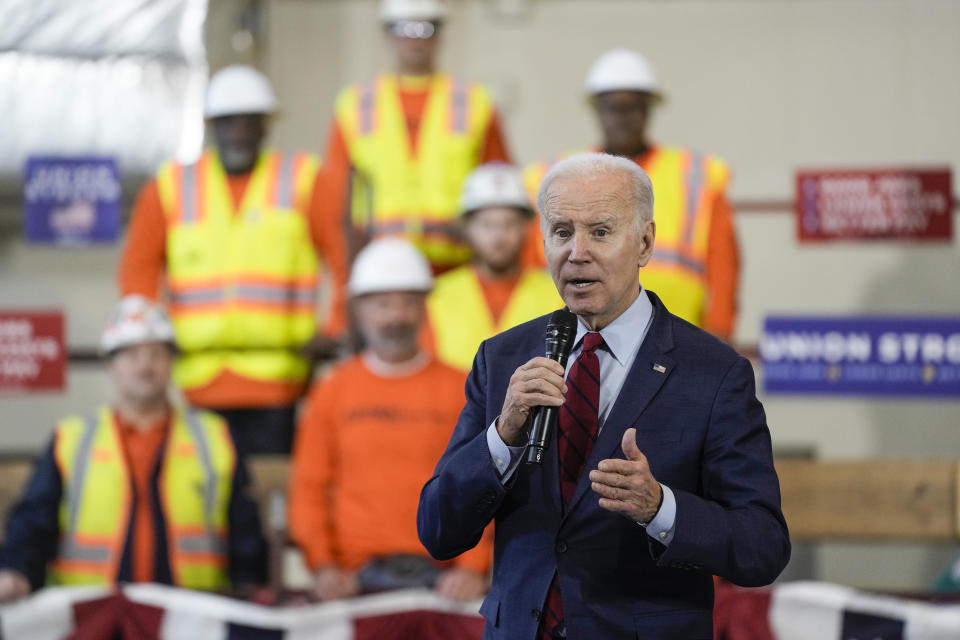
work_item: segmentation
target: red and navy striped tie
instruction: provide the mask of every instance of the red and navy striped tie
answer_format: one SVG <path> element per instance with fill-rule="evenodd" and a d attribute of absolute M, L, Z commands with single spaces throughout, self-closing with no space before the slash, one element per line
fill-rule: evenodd
<path fill-rule="evenodd" d="M 602 336 L 596 332 L 585 333 L 580 354 L 572 366 L 566 380 L 568 390 L 558 416 L 558 450 L 561 489 L 564 511 L 572 498 L 581 473 L 597 437 L 600 378 L 599 360 L 595 350 L 604 344 Z M 556 573 L 547 595 L 540 626 L 540 639 L 547 640 L 565 636 L 557 634 L 563 627 L 563 607 L 558 578 Z"/>

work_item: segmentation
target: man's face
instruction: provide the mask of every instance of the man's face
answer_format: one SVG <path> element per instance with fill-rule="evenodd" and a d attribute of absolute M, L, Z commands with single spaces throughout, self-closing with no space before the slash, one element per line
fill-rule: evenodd
<path fill-rule="evenodd" d="M 560 177 L 553 183 L 542 214 L 544 219 L 544 249 L 551 275 L 562 298 L 572 312 L 581 317 L 587 326 L 595 330 L 602 329 L 629 307 L 639 293 L 638 270 L 649 261 L 653 248 L 655 226 L 652 220 L 644 220 L 639 230 L 627 176 L 607 173 L 586 178 Z"/>
<path fill-rule="evenodd" d="M 119 399 L 136 405 L 153 404 L 165 400 L 170 377 L 173 358 L 171 348 L 164 342 L 150 342 L 120 349 L 111 356 L 108 365 L 108 372 Z"/>
<path fill-rule="evenodd" d="M 353 301 L 359 331 L 368 347 L 381 359 L 390 362 L 402 362 L 415 356 L 419 350 L 419 334 L 425 320 L 426 312 L 425 302 L 426 294 L 420 292 L 398 291 L 364 294 Z"/>
<path fill-rule="evenodd" d="M 253 169 L 259 154 L 262 142 L 266 132 L 263 114 L 241 114 L 219 117 L 212 120 L 214 137 L 221 161 L 227 173 L 234 174 L 246 173 Z"/>
<path fill-rule="evenodd" d="M 406 22 L 387 26 L 387 41 L 397 60 L 399 69 L 408 73 L 429 73 L 433 70 L 440 44 L 440 25 L 436 23 L 424 22 Z M 412 29 L 417 35 L 422 36 L 432 30 L 432 34 L 428 37 L 408 37 L 402 34 L 404 28 Z"/>
<path fill-rule="evenodd" d="M 523 211 L 510 207 L 497 207 L 478 210 L 470 214 L 466 219 L 464 229 L 467 240 L 474 252 L 477 260 L 494 273 L 504 273 L 513 270 L 517 265 L 525 242 L 528 220 Z"/>
<path fill-rule="evenodd" d="M 621 90 L 602 93 L 594 96 L 591 101 L 596 113 L 603 133 L 605 149 L 612 152 L 623 150 L 628 151 L 641 148 L 646 144 L 646 132 L 650 110 L 653 99 L 651 93 Z"/>

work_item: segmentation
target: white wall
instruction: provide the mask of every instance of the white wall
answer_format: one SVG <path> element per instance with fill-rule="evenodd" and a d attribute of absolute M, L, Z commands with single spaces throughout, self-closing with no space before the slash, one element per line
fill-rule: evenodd
<path fill-rule="evenodd" d="M 500 103 L 514 156 L 524 163 L 596 142 L 596 132 L 581 89 L 586 69 L 595 56 L 613 46 L 631 46 L 646 53 L 657 68 L 669 100 L 654 117 L 653 134 L 657 141 L 694 146 L 723 156 L 734 166 L 733 200 L 789 200 L 797 167 L 940 165 L 960 169 L 960 3 L 949 0 L 723 1 L 532 0 L 526 3 L 462 0 L 453 2 L 442 59 L 446 67 L 490 84 Z M 736 220 L 743 251 L 742 307 L 736 335 L 739 342 L 754 343 L 767 313 L 960 313 L 958 241 L 943 245 L 896 243 L 797 245 L 792 216 L 776 212 L 741 213 Z M 388 64 L 373 0 L 271 0 L 266 7 L 266 34 L 258 59 L 275 83 L 284 108 L 271 133 L 276 146 L 322 150 L 335 94 L 342 85 L 366 79 Z M 800 398 L 763 397 L 777 447 L 811 447 L 824 457 L 917 456 L 960 457 L 960 402 Z M 74 344 L 92 345 L 113 292 L 113 251 L 46 252 L 18 247 L 9 231 L 0 245 L 0 298 L 5 306 L 30 303 L 64 305 L 69 311 L 68 332 Z M 811 561 L 819 577 L 858 585 L 903 589 L 922 588 L 952 549 L 913 545 L 830 545 L 822 545 Z M 94 367 L 71 374 L 69 396 L 0 400 L 2 447 L 38 446 L 50 421 L 66 411 L 83 408 L 106 391 Z M 214 66 L 230 60 L 225 3 L 216 1 L 210 48 Z M 526 4 L 527 10 L 517 20 L 496 14 L 497 4 Z"/>

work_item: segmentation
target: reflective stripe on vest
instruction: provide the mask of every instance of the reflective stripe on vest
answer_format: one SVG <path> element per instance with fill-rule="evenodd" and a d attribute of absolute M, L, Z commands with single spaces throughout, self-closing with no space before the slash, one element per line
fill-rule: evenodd
<path fill-rule="evenodd" d="M 455 134 L 465 134 L 467 131 L 469 102 L 467 86 L 459 79 L 454 79 L 454 85 L 451 94 L 451 132 Z"/>
<path fill-rule="evenodd" d="M 469 370 L 478 347 L 482 341 L 521 323 L 553 311 L 561 307 L 563 303 L 549 274 L 539 269 L 529 269 L 523 273 L 499 319 L 495 323 L 480 283 L 472 267 L 465 266 L 444 274 L 436 279 L 434 288 L 427 300 L 430 322 L 438 358 L 449 365 L 462 370 Z"/>
<path fill-rule="evenodd" d="M 180 182 L 182 191 L 180 198 L 180 219 L 183 224 L 191 224 L 197 222 L 197 179 L 196 177 L 197 169 L 196 165 L 186 165 L 181 168 L 181 173 Z"/>
<path fill-rule="evenodd" d="M 130 503 L 131 479 L 111 409 L 103 407 L 95 420 L 67 419 L 58 424 L 55 453 L 64 488 L 60 519 L 61 539 L 57 557 L 49 568 L 50 584 L 112 584 L 116 579 L 120 559 L 126 546 L 132 507 Z M 226 586 L 226 544 L 227 508 L 235 463 L 235 456 L 225 422 L 211 414 L 186 413 L 176 410 L 172 418 L 159 479 L 159 488 L 165 499 L 163 515 L 169 532 L 171 570 L 176 585 L 198 589 L 216 589 Z M 201 496 L 190 490 L 192 481 L 198 474 L 206 478 Z"/>
<path fill-rule="evenodd" d="M 686 185 L 685 212 L 684 225 L 683 246 L 690 246 L 693 242 L 693 234 L 700 206 L 700 200 L 702 195 L 703 177 L 703 156 L 697 152 L 692 152 L 689 157 L 685 179 Z"/>
<path fill-rule="evenodd" d="M 159 171 L 157 181 L 168 222 L 167 250 L 171 313 L 182 354 L 174 368 L 175 381 L 187 391 L 207 384 L 226 369 L 252 379 L 273 382 L 299 382 L 306 379 L 309 364 L 296 351 L 315 334 L 318 280 L 318 260 L 312 244 L 306 212 L 318 167 L 317 159 L 305 154 L 293 155 L 264 151 L 257 161 L 239 207 L 235 210 L 226 175 L 215 150 L 208 150 L 196 164 L 187 166 L 169 164 Z"/>
<path fill-rule="evenodd" d="M 469 249 L 454 229 L 463 179 L 479 162 L 483 141 L 493 113 L 492 102 L 486 90 L 478 85 L 464 83 L 445 74 L 437 74 L 432 78 L 417 136 L 416 156 L 412 150 L 395 76 L 387 74 L 377 78 L 372 84 L 345 89 L 337 99 L 336 114 L 338 125 L 343 133 L 353 170 L 353 181 L 350 211 L 352 224 L 360 237 L 370 239 L 383 235 L 402 234 L 420 247 L 435 266 L 448 267 L 461 264 L 470 258 Z"/>

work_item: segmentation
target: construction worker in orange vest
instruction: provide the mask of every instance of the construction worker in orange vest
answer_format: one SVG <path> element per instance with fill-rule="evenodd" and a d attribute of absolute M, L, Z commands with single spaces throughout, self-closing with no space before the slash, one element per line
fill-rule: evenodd
<path fill-rule="evenodd" d="M 227 418 L 239 447 L 250 453 L 289 453 L 292 444 L 296 404 L 311 374 L 313 360 L 330 356 L 337 344 L 327 336 L 336 336 L 346 325 L 341 291 L 346 269 L 341 230 L 323 220 L 318 158 L 304 153 L 288 154 L 262 148 L 269 116 L 277 110 L 277 100 L 266 77 L 251 67 L 237 65 L 222 69 L 211 79 L 204 109 L 216 143 L 194 163 L 167 162 L 142 189 L 135 206 L 118 274 L 122 294 L 138 293 L 152 299 L 167 298 L 180 352 L 173 378 L 193 405 L 213 410 Z M 321 260 L 330 272 L 332 308 L 324 330 L 318 333 L 317 316 Z"/>
<path fill-rule="evenodd" d="M 562 307 L 563 303 L 548 272 L 538 267 L 524 267 L 520 261 L 530 222 L 535 216 L 532 205 L 525 190 L 522 173 L 515 167 L 501 163 L 492 163 L 477 168 L 466 178 L 460 203 L 464 234 L 473 252 L 471 263 L 439 276 L 428 299 L 430 326 L 436 353 L 442 362 L 469 372 L 478 347 L 482 341 L 512 327 Z"/>
<path fill-rule="evenodd" d="M 419 493 L 440 458 L 463 403 L 465 374 L 438 361 L 419 341 L 426 314 L 425 299 L 433 284 L 428 262 L 414 246 L 401 238 L 383 238 L 370 243 L 356 256 L 348 286 L 351 305 L 366 346 L 361 353 L 337 365 L 312 390 L 297 435 L 290 481 L 290 532 L 315 574 L 315 594 L 326 600 L 352 596 L 362 592 L 413 586 L 432 587 L 441 595 L 462 601 L 480 597 L 486 590 L 486 576 L 492 557 L 491 536 L 478 534 L 478 546 L 447 563 L 433 563 L 417 538 L 416 516 Z"/>
<path fill-rule="evenodd" d="M 657 234 L 653 257 L 642 273 L 643 286 L 655 292 L 673 313 L 728 341 L 735 330 L 739 271 L 739 255 L 732 210 L 726 194 L 731 173 L 726 163 L 712 155 L 678 147 L 662 146 L 650 141 L 647 132 L 653 108 L 662 101 L 662 92 L 653 69 L 645 57 L 631 50 L 617 49 L 601 55 L 590 68 L 586 81 L 586 88 L 603 135 L 601 151 L 634 159 L 649 174 L 654 190 L 654 216 Z M 525 173 L 528 190 L 535 194 L 550 163 L 540 162 L 529 167 Z M 542 240 L 537 233 L 527 247 L 525 262 L 542 263 Z"/>
<path fill-rule="evenodd" d="M 369 240 L 386 235 L 402 235 L 419 247 L 429 259 L 435 274 L 468 262 L 471 253 L 459 233 L 457 201 L 464 178 L 477 165 L 493 161 L 509 162 L 509 155 L 497 112 L 486 87 L 436 70 L 436 59 L 447 14 L 446 4 L 440 0 L 382 0 L 380 17 L 395 63 L 394 72 L 382 73 L 370 82 L 345 88 L 338 94 L 324 158 L 329 197 L 330 217 L 339 217 L 350 239 L 348 252 L 351 257 Z"/>
<path fill-rule="evenodd" d="M 87 416 L 67 417 L 57 425 L 51 444 L 37 462 L 19 503 L 12 509 L 6 524 L 6 540 L 0 556 L 0 601 L 11 600 L 46 585 L 111 585 L 120 582 L 154 582 L 211 591 L 263 584 L 266 576 L 266 551 L 255 503 L 247 495 L 243 458 L 236 453 L 226 422 L 216 414 L 180 408 L 170 403 L 167 394 L 175 348 L 173 327 L 163 310 L 141 296 L 128 296 L 118 304 L 100 340 L 115 395 L 114 402 Z"/>

